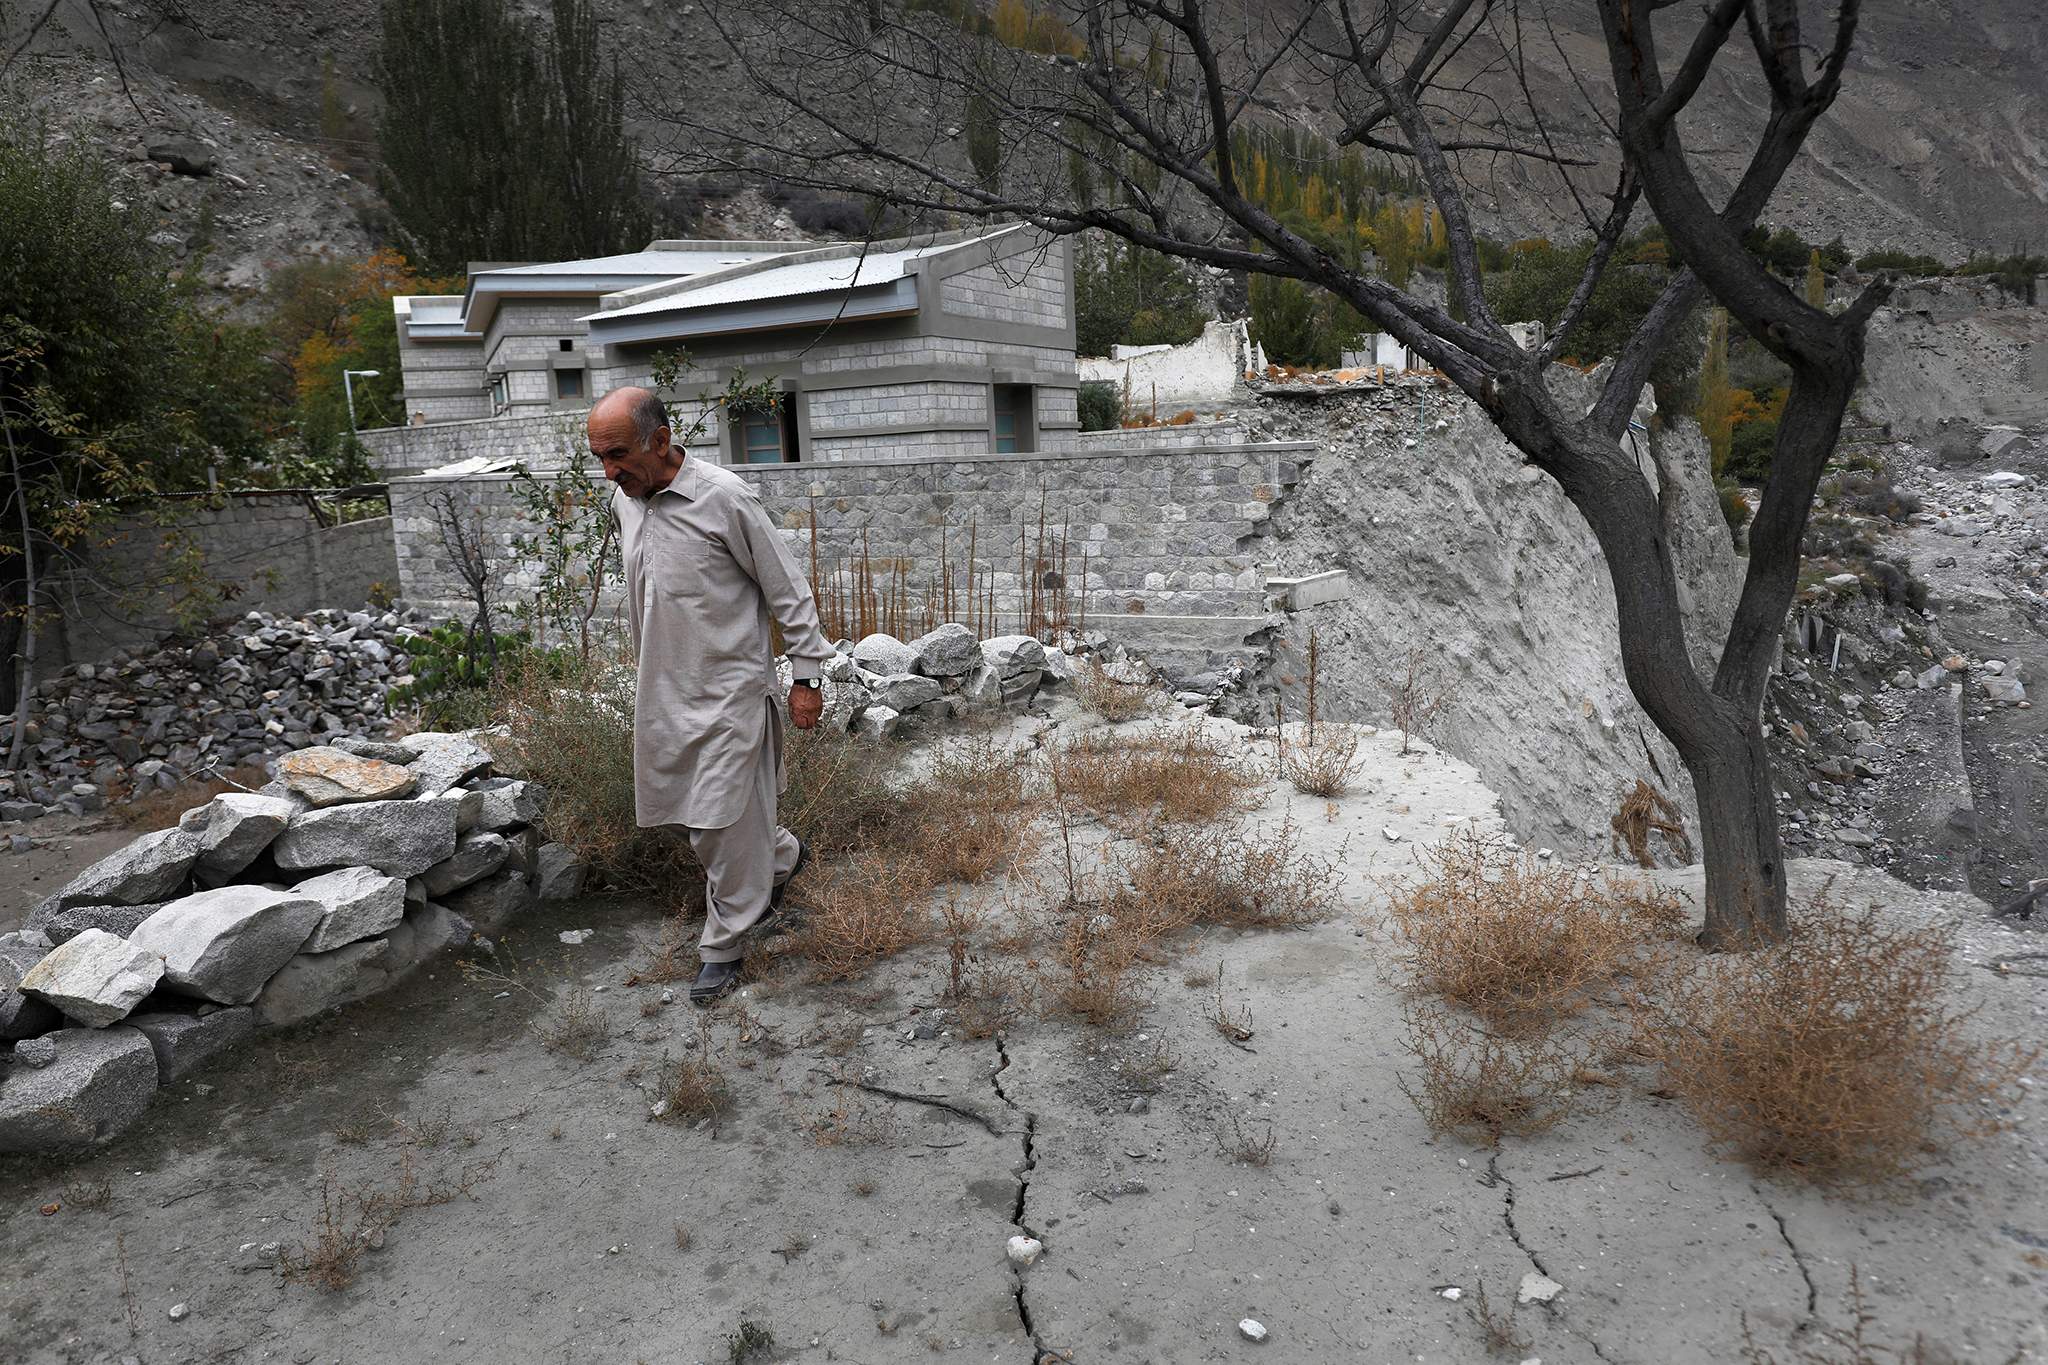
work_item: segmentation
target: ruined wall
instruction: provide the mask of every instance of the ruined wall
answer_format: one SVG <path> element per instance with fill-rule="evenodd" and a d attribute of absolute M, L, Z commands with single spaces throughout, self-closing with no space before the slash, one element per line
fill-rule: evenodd
<path fill-rule="evenodd" d="M 1042 496 L 1049 534 L 1064 534 L 1069 544 L 1065 568 L 1078 596 L 1081 551 L 1087 547 L 1089 617 L 1114 634 L 1116 618 L 1155 615 L 1254 616 L 1263 612 L 1263 560 L 1273 553 L 1265 535 L 1307 449 L 1285 444 L 1237 445 L 1196 449 L 856 461 L 829 464 L 746 467 L 736 470 L 756 484 L 801 561 L 809 562 L 809 516 L 815 508 L 824 569 L 851 558 L 865 528 L 869 554 L 885 584 L 902 564 L 914 595 L 935 579 L 943 547 L 956 576 L 965 576 L 970 525 L 974 528 L 977 583 L 993 583 L 1001 610 L 1014 610 L 1020 594 L 1019 530 L 1035 552 Z M 510 548 L 522 530 L 509 475 L 480 475 L 456 479 L 402 478 L 391 485 L 398 572 L 407 600 L 449 610 L 463 598 L 433 521 L 432 500 L 446 492 L 484 528 L 500 571 L 501 601 L 515 601 L 533 582 Z M 1059 563 L 1030 567 L 1033 574 L 1057 574 Z"/>
<path fill-rule="evenodd" d="M 1155 409 L 1164 417 L 1188 409 L 1206 413 L 1244 397 L 1244 375 L 1251 362 L 1247 322 L 1240 320 L 1229 323 L 1209 321 L 1200 336 L 1184 345 L 1152 349 L 1124 358 L 1081 358 L 1077 363 L 1080 382 L 1107 382 L 1116 386 L 1120 394 L 1127 391 L 1131 408 L 1143 412 Z"/>
<path fill-rule="evenodd" d="M 429 423 L 421 426 L 360 431 L 359 440 L 370 450 L 386 478 L 410 475 L 478 456 L 501 457 L 519 460 L 534 468 L 559 468 L 571 454 L 584 449 L 583 413 L 539 412 L 460 422 Z"/>
<path fill-rule="evenodd" d="M 234 616 L 253 609 L 297 615 L 321 607 L 352 609 L 363 607 L 375 583 L 396 592 L 399 579 L 390 519 L 386 516 L 322 528 L 299 496 L 286 494 L 227 495 L 218 508 L 193 499 L 169 529 L 139 517 L 118 520 L 106 544 L 91 551 L 91 578 L 52 585 L 60 617 L 42 642 L 39 666 L 47 671 L 64 663 L 97 660 L 116 649 L 155 641 L 173 628 L 176 592 L 170 585 L 192 573 L 230 585 L 231 598 L 216 611 Z"/>
<path fill-rule="evenodd" d="M 1607 849 L 1608 817 L 1639 776 L 1692 807 L 1690 786 L 1676 755 L 1630 696 L 1620 662 L 1614 601 L 1605 560 L 1583 520 L 1552 481 L 1527 465 L 1477 408 L 1453 392 L 1432 387 L 1373 390 L 1315 401 L 1273 400 L 1243 413 L 1252 436 L 1308 438 L 1322 447 L 1275 518 L 1276 575 L 1348 569 L 1351 597 L 1288 617 L 1268 678 L 1302 675 L 1308 630 L 1316 629 L 1321 660 L 1319 704 L 1324 714 L 1388 724 L 1386 682 L 1401 674 L 1410 649 L 1420 649 L 1426 675 L 1448 698 L 1432 733 L 1444 747 L 1479 769 L 1518 834 L 1572 855 Z M 1680 561 L 1698 662 L 1710 662 L 1734 606 L 1740 572 L 1706 472 L 1706 448 L 1689 420 L 1666 424 L 1659 438 L 1686 476 Z"/>

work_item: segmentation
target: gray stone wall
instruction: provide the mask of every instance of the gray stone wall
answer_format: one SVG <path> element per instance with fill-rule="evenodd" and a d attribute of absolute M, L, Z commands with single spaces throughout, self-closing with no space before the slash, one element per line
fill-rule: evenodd
<path fill-rule="evenodd" d="M 173 628 L 177 591 L 167 584 L 185 576 L 185 554 L 198 550 L 197 571 L 209 580 L 232 585 L 233 597 L 218 610 L 229 615 L 254 610 L 299 614 L 321 607 L 356 609 L 367 603 L 373 584 L 397 593 L 399 580 L 391 518 L 381 517 L 323 528 L 296 494 L 225 495 L 218 508 L 196 498 L 181 510 L 173 531 L 136 517 L 117 522 L 107 544 L 93 549 L 89 579 L 52 585 L 60 618 L 42 643 L 40 666 L 46 669 L 101 658 L 116 649 L 154 641 Z"/>
<path fill-rule="evenodd" d="M 810 516 L 816 511 L 822 576 L 857 553 L 864 530 L 871 562 L 883 585 L 902 572 L 915 600 L 937 575 L 942 543 L 956 579 L 965 576 L 970 527 L 975 541 L 976 582 L 995 586 L 999 611 L 1014 611 L 1036 575 L 1044 592 L 1058 591 L 1061 563 L 1020 564 L 1019 535 L 1035 553 L 1042 500 L 1048 538 L 1064 538 L 1068 596 L 1077 598 L 1086 549 L 1088 616 L 1113 632 L 1115 619 L 1149 615 L 1256 616 L 1263 612 L 1267 528 L 1311 447 L 1295 442 L 1178 449 L 925 459 L 872 459 L 825 464 L 747 467 L 737 471 L 755 483 L 801 562 L 810 565 Z M 434 609 L 459 610 L 464 597 L 434 523 L 432 500 L 446 491 L 484 529 L 499 564 L 500 600 L 511 603 L 531 587 L 531 575 L 514 561 L 510 542 L 523 531 L 509 476 L 485 475 L 453 480 L 409 478 L 392 483 L 393 524 L 400 578 L 406 598 Z"/>
<path fill-rule="evenodd" d="M 404 417 L 409 422 L 418 413 L 429 423 L 489 417 L 489 399 L 484 386 L 482 346 L 478 341 L 413 341 L 402 324 L 397 331 L 404 390 Z"/>
<path fill-rule="evenodd" d="M 1179 426 L 1119 429 L 1073 433 L 1073 448 L 1089 451 L 1113 451 L 1164 447 L 1178 449 L 1208 445 L 1229 445 L 1241 443 L 1247 439 L 1243 426 L 1235 420 L 1201 421 Z"/>
<path fill-rule="evenodd" d="M 579 412 L 547 412 L 511 415 L 466 422 L 434 423 L 413 427 L 366 430 L 358 434 L 363 445 L 370 450 L 387 478 L 409 475 L 478 456 L 503 457 L 520 460 L 532 468 L 559 468 L 584 449 L 583 417 Z"/>
<path fill-rule="evenodd" d="M 1067 325 L 1066 251 L 1057 246 L 1042 253 L 1026 253 L 947 276 L 940 283 L 942 311 L 950 314 L 1054 328 Z"/>

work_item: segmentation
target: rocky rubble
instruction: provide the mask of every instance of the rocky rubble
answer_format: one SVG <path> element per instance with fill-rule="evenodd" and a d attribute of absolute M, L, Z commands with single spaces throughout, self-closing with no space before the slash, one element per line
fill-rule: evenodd
<path fill-rule="evenodd" d="M 77 815 L 102 808 L 119 796 L 167 789 L 199 772 L 222 771 L 348 736 L 382 735 L 387 727 L 386 694 L 410 680 L 405 644 L 419 618 L 414 611 L 352 612 L 324 609 L 296 618 L 252 611 L 217 636 L 137 651 L 118 651 L 102 662 L 71 665 L 34 687 L 23 738 L 28 767 L 21 774 L 0 774 L 0 821 L 27 821 L 57 809 Z M 0 753 L 13 741 L 14 717 L 0 718 Z"/>
<path fill-rule="evenodd" d="M 171 828 L 143 835 L 84 871 L 36 907 L 21 930 L 0 936 L 0 1037 L 14 1043 L 0 1071 L 0 1153 L 58 1150 L 107 1142 L 143 1113 L 154 1090 L 255 1034 L 385 990 L 443 951 L 494 935 L 535 901 L 579 893 L 583 871 L 567 848 L 543 841 L 537 824 L 547 793 L 492 758 L 492 732 L 417 734 L 389 742 L 349 738 L 292 751 L 265 792 L 224 794 L 190 810 Z"/>
<path fill-rule="evenodd" d="M 978 640 L 969 626 L 949 622 L 908 643 L 880 632 L 856 642 L 842 641 L 823 671 L 827 719 L 868 740 L 922 736 L 974 709 L 1028 704 L 1042 688 L 1062 686 L 1073 678 L 1074 664 L 1066 648 L 1049 650 L 1034 636 L 1014 635 Z M 1088 646 L 1075 640 L 1068 647 L 1077 651 Z"/>

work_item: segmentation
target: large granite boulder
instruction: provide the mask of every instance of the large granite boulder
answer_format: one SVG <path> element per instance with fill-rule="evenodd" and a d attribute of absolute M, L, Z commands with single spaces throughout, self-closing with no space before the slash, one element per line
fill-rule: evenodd
<path fill-rule="evenodd" d="M 1031 635 L 1011 635 L 992 638 L 984 642 L 981 647 L 984 659 L 993 667 L 1001 678 L 1007 680 L 1024 673 L 1042 670 L 1046 662 L 1046 654 L 1042 643 Z"/>
<path fill-rule="evenodd" d="M 417 876 L 454 853 L 460 802 L 449 800 L 405 800 L 356 803 L 297 813 L 271 847 L 278 868 L 288 871 L 309 871 L 367 864 L 391 876 Z"/>
<path fill-rule="evenodd" d="M 521 871 L 505 870 L 494 876 L 466 887 L 450 896 L 446 903 L 448 908 L 469 922 L 477 933 L 493 936 L 499 934 L 510 921 L 533 905 L 532 888 Z"/>
<path fill-rule="evenodd" d="M 40 931 L 29 930 L 0 935 L 0 1042 L 35 1037 L 60 1027 L 62 1016 L 54 1006 L 19 991 L 19 983 L 48 953 L 53 945 Z"/>
<path fill-rule="evenodd" d="M 468 944 L 473 930 L 469 922 L 443 905 L 430 903 L 408 907 L 404 918 L 387 936 L 389 948 L 379 967 L 386 973 L 387 985 L 393 985 L 442 952 L 461 949 Z"/>
<path fill-rule="evenodd" d="M 124 1019 L 156 986 L 164 973 L 162 960 L 154 953 L 104 930 L 88 928 L 55 948 L 20 979 L 20 990 L 53 1006 L 70 1019 L 89 1028 L 101 1028 Z"/>
<path fill-rule="evenodd" d="M 895 637 L 884 633 L 875 633 L 864 638 L 853 647 L 852 656 L 857 664 L 868 671 L 884 676 L 902 675 L 912 672 L 917 658 L 911 647 Z"/>
<path fill-rule="evenodd" d="M 452 855 L 423 873 L 421 879 L 425 892 L 432 898 L 439 898 L 490 875 L 505 865 L 510 853 L 510 845 L 503 835 L 491 832 L 477 832 L 461 836 Z"/>
<path fill-rule="evenodd" d="M 298 883 L 292 889 L 293 895 L 313 898 L 323 906 L 323 914 L 299 951 L 313 953 L 330 951 L 351 942 L 381 936 L 399 922 L 404 915 L 406 882 L 370 867 L 360 866 L 333 871 Z"/>
<path fill-rule="evenodd" d="M 107 1143 L 145 1111 L 158 1085 L 157 1063 L 148 1039 L 134 1028 L 119 1025 L 104 1029 L 62 1029 L 45 1036 L 56 1052 L 53 1062 L 37 1068 L 11 1067 L 0 1082 L 0 1153 L 37 1153 L 82 1148 Z"/>
<path fill-rule="evenodd" d="M 122 938 L 128 937 L 136 926 L 168 902 L 156 902 L 137 906 L 81 906 L 63 910 L 40 907 L 30 914 L 25 927 L 45 934 L 53 946 L 63 943 L 88 929 L 99 929 Z"/>
<path fill-rule="evenodd" d="M 472 791 L 479 801 L 479 813 L 473 827 L 499 833 L 539 821 L 546 796 L 545 788 L 540 783 L 508 778 L 491 778 L 475 784 Z"/>
<path fill-rule="evenodd" d="M 420 750 L 420 756 L 406 766 L 417 781 L 417 796 L 431 797 L 458 786 L 470 778 L 488 773 L 491 767 L 491 755 L 467 734 L 427 732 L 408 736 L 407 743 Z"/>
<path fill-rule="evenodd" d="M 418 781 L 414 774 L 401 765 L 374 758 L 360 757 L 331 746 L 314 746 L 286 754 L 278 763 L 278 778 L 316 809 L 358 801 L 401 799 L 411 794 Z"/>
<path fill-rule="evenodd" d="M 168 1085 L 195 1071 L 216 1056 L 233 1049 L 254 1035 L 256 1027 L 255 1011 L 248 1006 L 234 1006 L 202 1015 L 167 1012 L 149 1012 L 130 1016 L 125 1024 L 139 1031 L 148 1040 L 157 1060 L 160 1085 Z"/>
<path fill-rule="evenodd" d="M 380 938 L 348 944 L 328 952 L 299 954 L 290 958 L 263 986 L 253 1003 L 257 1022 L 265 1027 L 280 1027 L 378 992 L 389 980 L 385 964 L 391 948 L 387 939 Z"/>
<path fill-rule="evenodd" d="M 981 662 L 981 651 L 974 632 L 963 624 L 951 621 L 909 643 L 913 658 L 914 671 L 927 677 L 944 679 L 964 676 Z"/>
<path fill-rule="evenodd" d="M 205 886 L 222 886 L 248 867 L 280 834 L 300 807 L 292 800 L 253 793 L 228 793 L 217 796 L 209 806 L 202 830 L 195 876 Z"/>
<path fill-rule="evenodd" d="M 357 757 L 377 760 L 399 765 L 408 764 L 420 756 L 421 750 L 403 740 L 383 741 L 351 736 L 336 738 L 329 747 Z"/>
<path fill-rule="evenodd" d="M 200 840 L 190 832 L 174 827 L 146 834 L 92 865 L 38 907 L 55 910 L 90 905 L 135 905 L 166 900 L 180 890 L 201 850 Z"/>
<path fill-rule="evenodd" d="M 192 895 L 165 907 L 136 929 L 128 942 L 159 954 L 164 959 L 164 983 L 172 992 L 226 1004 L 252 1003 L 268 979 L 301 948 L 326 911 L 321 901 L 295 893 L 247 885 L 225 887 Z"/>
<path fill-rule="evenodd" d="M 875 703 L 902 713 L 936 700 L 941 696 L 941 684 L 932 678 L 908 674 L 882 678 L 872 693 Z"/>
<path fill-rule="evenodd" d="M 531 881 L 538 899 L 546 903 L 573 899 L 582 892 L 586 875 L 586 868 L 568 847 L 558 842 L 550 842 L 538 846 Z"/>

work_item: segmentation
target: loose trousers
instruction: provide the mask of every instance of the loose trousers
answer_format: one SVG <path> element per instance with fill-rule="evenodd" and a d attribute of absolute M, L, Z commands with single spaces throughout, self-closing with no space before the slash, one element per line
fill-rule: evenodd
<path fill-rule="evenodd" d="M 701 962 L 731 962 L 743 956 L 743 936 L 767 911 L 773 889 L 792 874 L 798 855 L 797 836 L 777 824 L 776 813 L 780 768 L 779 727 L 771 719 L 754 765 L 749 795 L 741 815 L 732 825 L 715 829 L 686 827 L 690 843 L 705 872 L 707 911 L 700 941 Z"/>

